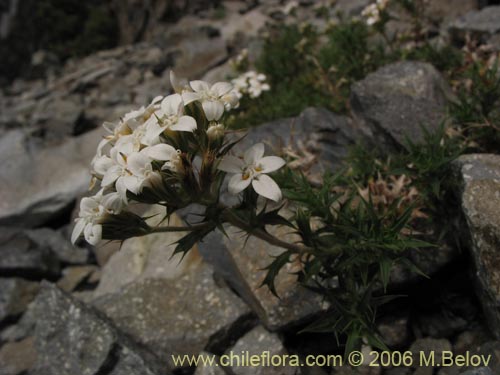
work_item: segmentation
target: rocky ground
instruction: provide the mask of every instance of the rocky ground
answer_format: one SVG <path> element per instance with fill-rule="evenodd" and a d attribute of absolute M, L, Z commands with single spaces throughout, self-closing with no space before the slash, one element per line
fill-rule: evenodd
<path fill-rule="evenodd" d="M 156 18 L 148 18 L 156 27 L 142 34 L 140 24 L 158 9 L 137 10 L 129 0 L 118 15 L 124 43 L 135 42 L 55 66 L 43 54 L 35 61 L 44 73 L 39 79 L 17 79 L 0 93 L 0 375 L 135 374 L 235 374 L 348 374 L 349 368 L 257 368 L 176 368 L 170 354 L 223 353 L 243 350 L 304 355 L 339 352 L 334 337 L 324 334 L 298 334 L 303 325 L 327 310 L 320 296 L 298 285 L 292 268 L 282 271 L 276 282 L 279 300 L 261 285 L 265 267 L 280 250 L 252 237 L 245 245 L 241 236 L 212 234 L 184 258 L 170 259 L 177 234 L 159 234 L 127 240 L 118 252 L 118 244 L 104 244 L 95 248 L 73 246 L 69 241 L 77 200 L 86 192 L 89 181 L 88 166 L 102 133 L 100 126 L 170 90 L 168 76 L 171 68 L 182 76 L 215 80 L 224 78 L 229 70 L 228 59 L 246 46 L 254 57 L 260 49 L 260 37 L 269 24 L 286 22 L 286 1 L 226 1 L 224 18 L 217 17 L 217 10 L 194 2 L 190 14 L 167 24 Z M 500 374 L 500 267 L 497 259 L 500 243 L 500 155 L 464 155 L 454 162 L 461 216 L 449 219 L 462 222 L 464 247 L 433 248 L 415 251 L 411 257 L 431 278 L 427 280 L 397 269 L 392 276 L 391 289 L 408 296 L 380 315 L 379 328 L 390 348 L 409 351 L 452 350 L 458 354 L 468 352 L 494 355 L 488 368 L 358 368 L 360 374 L 416 375 Z M 437 69 L 426 63 L 400 62 L 380 69 L 354 85 L 351 99 L 352 117 L 338 115 L 321 108 L 308 108 L 295 119 L 281 119 L 252 129 L 241 147 L 263 138 L 284 146 L 299 141 L 318 157 L 315 168 L 319 170 L 336 170 L 350 145 L 363 138 L 391 147 L 401 147 L 404 133 L 415 139 L 421 138 L 420 122 L 436 123 L 452 93 Z M 500 49 L 500 5 L 480 9 L 488 4 L 472 0 L 448 1 L 432 1 L 439 33 L 459 40 L 467 31 L 477 33 Z M 369 1 L 365 0 L 339 0 L 335 9 L 355 17 Z M 314 20 L 314 1 L 298 1 L 300 18 Z M 187 210 L 174 219 L 180 222 L 193 212 Z"/>

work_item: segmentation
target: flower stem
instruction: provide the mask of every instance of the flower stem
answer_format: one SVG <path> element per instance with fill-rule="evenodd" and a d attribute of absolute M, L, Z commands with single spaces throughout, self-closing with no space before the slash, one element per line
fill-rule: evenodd
<path fill-rule="evenodd" d="M 187 232 L 194 231 L 207 228 L 211 225 L 208 221 L 203 223 L 196 224 L 185 226 L 160 226 L 151 228 L 151 229 L 150 233 L 154 233 L 175 232 Z"/>
<path fill-rule="evenodd" d="M 258 238 L 267 242 L 272 245 L 286 249 L 292 252 L 298 254 L 303 254 L 306 250 L 304 247 L 291 243 L 283 241 L 270 234 L 263 230 L 259 228 L 255 228 L 250 225 L 241 219 L 236 215 L 229 210 L 227 208 L 222 214 L 223 219 L 229 223 L 237 227 Z"/>

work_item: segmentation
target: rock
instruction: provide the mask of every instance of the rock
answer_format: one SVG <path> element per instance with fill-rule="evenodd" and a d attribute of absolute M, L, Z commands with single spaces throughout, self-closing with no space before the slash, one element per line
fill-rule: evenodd
<path fill-rule="evenodd" d="M 20 341 L 7 343 L 0 348 L 0 370 L 3 375 L 19 375 L 26 374 L 34 365 L 36 361 L 37 355 L 34 345 L 34 341 L 33 337 L 29 337 Z"/>
<path fill-rule="evenodd" d="M 134 281 L 148 279 L 148 278 L 175 279 L 179 277 L 189 269 L 199 266 L 201 259 L 196 248 L 192 249 L 184 258 L 179 254 L 173 256 L 177 241 L 186 234 L 181 232 L 159 233 L 141 237 L 131 238 L 123 242 L 120 251 L 114 253 L 103 268 L 100 282 L 94 293 L 95 297 L 116 292 L 126 285 Z M 164 221 L 163 225 L 181 226 L 185 224 L 173 213 L 168 224 Z M 157 206 L 149 209 L 143 216 L 150 216 L 164 212 L 164 208 Z M 157 225 L 163 216 L 158 216 L 149 221 L 150 225 Z"/>
<path fill-rule="evenodd" d="M 155 356 L 133 342 L 121 333 L 104 317 L 93 309 L 74 299 L 51 284 L 43 282 L 41 291 L 30 309 L 34 309 L 34 315 L 38 317 L 34 332 L 37 361 L 35 367 L 37 374 L 54 374 L 63 375 L 103 373 L 117 375 L 123 374 L 138 375 L 155 375 L 166 374 L 168 370 L 166 364 L 159 362 Z"/>
<path fill-rule="evenodd" d="M 283 148 L 290 146 L 298 152 L 305 150 L 315 156 L 314 160 L 308 161 L 320 170 L 333 172 L 341 166 L 344 159 L 348 155 L 348 150 L 361 136 L 361 132 L 355 128 L 347 117 L 337 115 L 323 108 L 307 108 L 296 118 L 278 120 L 249 129 L 248 135 L 236 146 L 241 150 L 245 150 L 253 144 L 265 140 L 265 143 L 275 148 L 274 152 L 281 153 Z"/>
<path fill-rule="evenodd" d="M 500 334 L 500 271 L 498 265 L 498 255 L 500 240 L 500 156 L 484 154 L 480 155 L 464 155 L 454 162 L 453 166 L 459 185 L 458 195 L 460 196 L 461 206 L 467 225 L 468 233 L 470 233 L 470 248 L 476 272 L 477 293 L 486 317 L 489 326 L 493 334 L 498 338 Z"/>
<path fill-rule="evenodd" d="M 434 364 L 438 365 L 442 362 L 442 351 L 451 351 L 452 347 L 449 341 L 445 339 L 423 338 L 418 339 L 410 346 L 409 351 L 413 353 L 413 358 L 418 358 L 421 352 L 425 353 L 427 355 L 433 351 L 435 358 Z M 430 370 L 429 374 L 432 374 L 432 367 L 422 366 L 423 362 L 415 361 L 412 366 L 417 368 L 417 371 L 421 369 Z"/>
<path fill-rule="evenodd" d="M 96 272 L 98 268 L 93 265 L 89 265 L 85 266 L 77 266 L 65 268 L 63 271 L 63 277 L 57 282 L 57 286 L 61 289 L 66 292 L 71 292 L 87 279 L 89 278 L 92 273 Z"/>
<path fill-rule="evenodd" d="M 61 263 L 68 264 L 85 264 L 89 259 L 89 250 L 85 248 L 76 247 L 69 240 L 71 231 L 67 234 L 48 228 L 39 228 L 37 229 L 32 229 L 26 230 L 19 234 L 19 235 L 27 238 L 35 244 L 33 245 L 42 248 L 48 248 Z M 72 230 L 73 223 L 71 223 L 71 230 Z"/>
<path fill-rule="evenodd" d="M 321 296 L 303 287 L 297 283 L 297 275 L 293 274 L 296 270 L 292 263 L 284 267 L 275 279 L 276 289 L 280 299 L 273 295 L 267 287 L 260 287 L 266 274 L 264 268 L 270 264 L 275 256 L 285 251 L 254 237 L 247 239 L 241 235 L 240 231 L 230 226 L 226 230 L 228 237 L 224 237 L 218 232 L 211 232 L 199 246 L 200 252 L 207 261 L 214 265 L 215 269 L 246 302 L 259 317 L 263 324 L 269 329 L 274 331 L 300 323 L 322 312 L 327 308 Z M 270 233 L 284 240 L 293 240 L 288 228 L 281 227 L 280 229 L 270 228 Z"/>
<path fill-rule="evenodd" d="M 477 368 L 471 369 L 461 373 L 461 375 L 494 375 L 494 373 L 487 367 L 479 367 L 481 368 Z"/>
<path fill-rule="evenodd" d="M 84 193 L 88 188 L 90 179 L 89 164 L 104 131 L 99 129 L 78 137 L 69 139 L 55 147 L 39 148 L 30 142 L 21 130 L 14 130 L 7 133 L 0 139 L 0 178 L 3 182 L 0 187 L 0 225 L 33 227 L 38 226 L 58 216 L 72 204 L 78 196 Z"/>
<path fill-rule="evenodd" d="M 377 325 L 377 328 L 382 337 L 383 341 L 388 347 L 393 348 L 399 348 L 403 347 L 407 345 L 411 335 L 409 328 L 408 317 L 406 314 L 401 316 L 393 316 L 386 318 Z"/>
<path fill-rule="evenodd" d="M 38 246 L 21 232 L 10 228 L 3 228 L 0 232 L 0 276 L 15 276 L 35 278 L 50 277 L 54 277 L 58 275 L 60 271 L 60 263 L 50 248 L 42 246 Z"/>
<path fill-rule="evenodd" d="M 220 366 L 220 358 L 217 356 L 213 354 L 206 352 L 201 352 L 199 355 L 200 358 L 202 356 L 206 358 L 212 357 L 210 358 L 214 358 L 214 360 L 217 365 L 212 365 L 212 366 L 201 364 L 198 365 L 195 372 L 194 371 L 194 375 L 226 375 L 226 372 Z"/>
<path fill-rule="evenodd" d="M 498 21 L 500 17 L 500 6 L 496 5 L 486 7 L 478 11 L 472 11 L 452 22 L 449 28 L 449 31 L 452 37 L 456 41 L 463 42 L 467 33 L 471 34 L 473 37 L 478 38 L 485 42 L 491 37 L 500 32 L 500 25 Z"/>
<path fill-rule="evenodd" d="M 259 366 L 250 366 L 249 363 L 243 364 L 241 357 L 246 356 L 258 356 L 262 359 L 263 353 L 269 352 L 268 358 L 275 356 L 282 356 L 287 354 L 286 350 L 278 336 L 267 331 L 262 326 L 258 326 L 240 338 L 232 348 L 225 353 L 227 358 L 231 358 L 232 354 L 240 357 L 235 357 L 237 358 L 230 367 L 231 373 L 238 375 L 291 375 L 296 373 L 296 369 L 287 365 L 273 366 L 270 360 L 261 362 Z"/>
<path fill-rule="evenodd" d="M 446 113 L 447 99 L 451 97 L 451 91 L 446 82 L 435 68 L 430 64 L 418 62 L 399 62 L 385 66 L 360 81 L 352 85 L 351 104 L 354 117 L 357 124 L 364 132 L 369 142 L 385 147 L 399 148 L 405 144 L 406 136 L 414 142 L 423 141 L 423 132 L 421 126 L 425 126 L 430 131 L 436 130 L 443 120 Z"/>
<path fill-rule="evenodd" d="M 129 284 L 116 293 L 104 295 L 93 302 L 95 306 L 113 320 L 118 327 L 142 344 L 147 345 L 164 361 L 173 364 L 171 354 L 188 355 L 196 355 L 204 349 L 211 351 L 218 350 L 244 329 L 250 318 L 250 312 L 247 306 L 227 288 L 217 286 L 213 278 L 213 269 L 206 264 L 201 265 L 174 279 L 145 279 Z"/>
<path fill-rule="evenodd" d="M 33 300 L 37 293 L 40 285 L 37 283 L 17 278 L 0 278 L 0 323 L 8 319 L 16 318 L 25 311 L 29 303 Z"/>
<path fill-rule="evenodd" d="M 450 6 L 449 0 L 435 0 L 428 3 L 425 10 L 426 16 L 430 17 L 432 21 L 437 22 L 446 22 L 446 20 L 453 20 L 456 18 L 464 15 L 471 11 L 477 10 L 479 7 L 479 0 L 453 0 L 453 6 Z"/>

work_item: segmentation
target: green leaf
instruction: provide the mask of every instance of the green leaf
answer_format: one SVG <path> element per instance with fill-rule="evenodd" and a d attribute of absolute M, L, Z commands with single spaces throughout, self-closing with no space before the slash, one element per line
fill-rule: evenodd
<path fill-rule="evenodd" d="M 268 271 L 267 272 L 266 276 L 263 281 L 261 285 L 262 286 L 266 285 L 269 289 L 275 296 L 279 298 L 275 288 L 275 279 L 278 274 L 283 267 L 287 264 L 292 253 L 289 251 L 285 251 L 274 259 L 272 263 L 263 269 Z"/>

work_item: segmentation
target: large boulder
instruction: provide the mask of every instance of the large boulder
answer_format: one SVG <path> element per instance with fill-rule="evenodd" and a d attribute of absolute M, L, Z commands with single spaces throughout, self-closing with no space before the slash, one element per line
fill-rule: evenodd
<path fill-rule="evenodd" d="M 37 360 L 34 373 L 44 375 L 54 374 L 63 375 L 77 374 L 88 375 L 102 373 L 117 375 L 123 374 L 138 375 L 160 375 L 168 373 L 167 365 L 159 361 L 155 355 L 135 343 L 116 329 L 112 323 L 100 313 L 76 300 L 51 284 L 43 282 L 41 291 L 31 307 L 36 317 L 36 323 L 34 331 Z"/>
<path fill-rule="evenodd" d="M 422 126 L 432 131 L 438 128 L 446 113 L 447 100 L 451 97 L 451 91 L 446 82 L 437 70 L 430 64 L 418 62 L 399 62 L 383 67 L 352 86 L 351 105 L 356 124 L 361 128 L 370 142 L 385 147 L 400 148 L 404 145 L 407 137 L 414 142 L 422 141 L 423 137 Z"/>
<path fill-rule="evenodd" d="M 16 318 L 22 314 L 26 309 L 29 303 L 33 300 L 37 293 L 39 288 L 38 283 L 18 278 L 0 278 L 0 324 L 7 320 Z"/>
<path fill-rule="evenodd" d="M 498 338 L 500 337 L 500 269 L 499 265 L 500 237 L 500 156 L 496 155 L 480 154 L 476 155 L 465 155 L 454 161 L 454 167 L 459 185 L 459 193 L 462 211 L 465 218 L 470 241 L 470 249 L 476 272 L 477 293 L 492 333 Z"/>
<path fill-rule="evenodd" d="M 214 279 L 212 267 L 203 263 L 174 279 L 150 278 L 136 281 L 127 285 L 115 293 L 104 295 L 93 301 L 94 305 L 111 319 L 122 330 L 139 342 L 150 348 L 166 363 L 174 364 L 170 355 L 197 355 L 203 350 L 218 351 L 239 335 L 252 320 L 249 308 L 229 289 L 223 285 L 219 286 Z"/>

